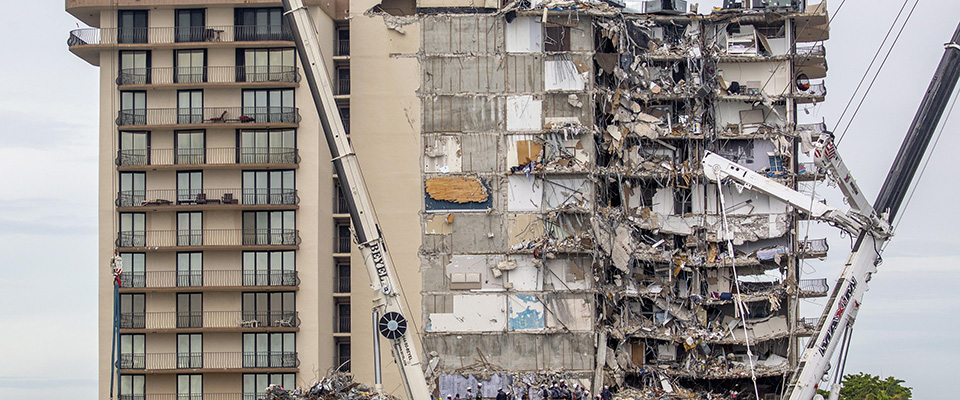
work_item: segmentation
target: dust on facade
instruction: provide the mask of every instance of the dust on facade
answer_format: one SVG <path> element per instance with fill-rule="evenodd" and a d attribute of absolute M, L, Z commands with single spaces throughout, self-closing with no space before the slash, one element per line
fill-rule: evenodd
<path fill-rule="evenodd" d="M 564 380 L 589 387 L 596 394 L 603 385 L 643 390 L 630 395 L 642 397 L 666 393 L 753 396 L 753 377 L 763 398 L 777 398 L 797 361 L 799 341 L 813 328 L 798 317 L 798 299 L 826 295 L 826 280 L 800 277 L 800 259 L 826 255 L 825 240 L 804 240 L 801 215 L 775 199 L 730 185 L 722 185 L 724 204 L 718 197 L 718 188 L 703 177 L 699 160 L 708 149 L 793 187 L 814 177 L 798 159 L 823 130 L 822 124 L 797 125 L 797 106 L 824 100 L 826 72 L 823 42 L 828 34 L 825 6 L 786 2 L 748 8 L 732 2 L 708 15 L 687 14 L 683 2 L 653 1 L 640 5 L 655 13 L 637 13 L 614 3 L 565 1 L 521 2 L 498 9 L 420 9 L 420 50 L 424 188 L 422 265 L 425 348 L 431 358 L 428 373 L 437 378 L 439 393 L 460 393 L 478 379 L 521 391 Z M 732 229 L 726 235 L 720 224 L 725 211 Z M 395 18 L 381 13 L 389 28 L 394 28 Z"/>

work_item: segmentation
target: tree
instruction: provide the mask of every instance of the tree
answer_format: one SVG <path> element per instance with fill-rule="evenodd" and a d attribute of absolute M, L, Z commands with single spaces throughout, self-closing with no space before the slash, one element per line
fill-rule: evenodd
<path fill-rule="evenodd" d="M 912 399 L 912 388 L 900 385 L 905 382 L 890 376 L 883 380 L 878 376 L 862 373 L 857 374 L 848 374 L 843 377 L 839 400 L 908 400 Z"/>

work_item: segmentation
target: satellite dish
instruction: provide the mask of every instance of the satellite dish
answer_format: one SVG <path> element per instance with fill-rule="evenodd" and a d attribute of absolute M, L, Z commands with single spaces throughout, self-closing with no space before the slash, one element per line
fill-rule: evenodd
<path fill-rule="evenodd" d="M 399 312 L 388 312 L 381 317 L 378 322 L 378 329 L 381 335 L 389 339 L 394 340 L 403 336 L 407 329 L 407 321 Z"/>
<path fill-rule="evenodd" d="M 797 88 L 801 91 L 805 91 L 809 90 L 811 86 L 810 83 L 808 76 L 804 74 L 799 74 L 796 79 L 796 84 Z"/>

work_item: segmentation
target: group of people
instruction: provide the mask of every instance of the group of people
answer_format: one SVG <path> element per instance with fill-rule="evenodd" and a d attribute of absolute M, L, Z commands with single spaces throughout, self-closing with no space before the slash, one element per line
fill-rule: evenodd
<path fill-rule="evenodd" d="M 562 379 L 558 382 L 554 382 L 550 385 L 542 384 L 536 394 L 539 394 L 538 399 L 547 400 L 612 400 L 612 395 L 608 386 L 604 386 L 601 392 L 592 399 L 588 389 L 576 383 L 571 386 L 566 385 L 566 381 Z M 517 390 L 513 393 L 509 391 L 504 391 L 502 388 L 498 389 L 495 400 L 531 400 L 534 390 L 529 384 L 525 387 Z M 483 400 L 482 393 L 482 383 L 478 383 L 476 393 L 469 386 L 466 390 L 466 394 L 462 397 L 458 392 L 456 395 L 446 394 L 446 400 Z"/>

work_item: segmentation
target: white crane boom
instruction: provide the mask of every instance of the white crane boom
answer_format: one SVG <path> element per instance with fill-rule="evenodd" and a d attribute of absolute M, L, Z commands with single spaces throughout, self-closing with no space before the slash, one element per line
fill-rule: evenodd
<path fill-rule="evenodd" d="M 292 31 L 307 81 L 310 88 L 337 174 L 344 189 L 359 247 L 371 284 L 371 288 L 380 295 L 373 308 L 382 316 L 378 321 L 378 331 L 392 342 L 393 355 L 399 367 L 402 381 L 409 400 L 429 400 L 430 396 L 415 343 L 418 335 L 415 329 L 409 329 L 404 302 L 390 256 L 379 228 L 374 208 L 362 176 L 360 166 L 346 135 L 335 101 L 328 73 L 325 68 L 316 28 L 309 11 L 300 0 L 282 0 L 286 16 Z"/>

